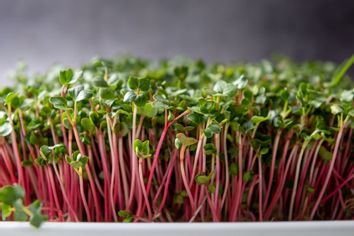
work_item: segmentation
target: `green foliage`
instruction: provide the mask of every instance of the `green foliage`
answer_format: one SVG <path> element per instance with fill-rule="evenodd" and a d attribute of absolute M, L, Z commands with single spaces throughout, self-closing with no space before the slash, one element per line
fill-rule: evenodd
<path fill-rule="evenodd" d="M 11 124 L 7 122 L 6 122 L 0 125 L 0 137 L 5 137 L 9 135 L 10 133 L 11 135 L 12 129 L 13 131 Z"/>
<path fill-rule="evenodd" d="M 332 78 L 330 85 L 331 87 L 335 87 L 339 85 L 342 79 L 345 74 L 354 63 L 354 55 L 352 55 L 349 59 L 344 62 L 337 70 L 333 76 L 333 80 Z"/>
<path fill-rule="evenodd" d="M 196 139 L 190 137 L 186 137 L 183 133 L 178 133 L 176 136 L 176 137 L 183 146 L 188 147 L 198 142 Z"/>
<path fill-rule="evenodd" d="M 29 219 L 31 225 L 38 228 L 47 218 L 41 213 L 42 209 L 42 204 L 37 200 L 31 203 L 30 205 L 26 206 L 23 205 L 23 201 L 25 196 L 25 193 L 21 186 L 17 185 L 8 185 L 0 188 L 0 208 L 3 220 L 5 220 L 13 214 L 15 221 L 25 221 Z"/>
<path fill-rule="evenodd" d="M 206 155 L 211 155 L 216 153 L 216 148 L 214 144 L 212 143 L 208 143 L 204 145 L 204 151 Z"/>
<path fill-rule="evenodd" d="M 128 88 L 132 90 L 139 90 L 144 92 L 148 91 L 150 86 L 150 82 L 148 78 L 144 77 L 138 78 L 139 77 L 130 76 L 128 80 Z"/>
<path fill-rule="evenodd" d="M 95 129 L 95 125 L 91 119 L 86 117 L 85 117 L 81 119 L 81 125 L 84 131 L 93 132 Z"/>
<path fill-rule="evenodd" d="M 58 96 L 54 96 L 56 97 L 51 97 L 49 100 L 52 105 L 57 109 L 64 110 L 67 108 L 67 103 L 65 98 Z"/>
<path fill-rule="evenodd" d="M 235 163 L 231 163 L 230 168 L 229 172 L 230 170 L 230 175 L 233 176 L 238 176 L 239 169 L 238 168 L 237 164 Z"/>
<path fill-rule="evenodd" d="M 1 157 L 7 156 L 1 160 L 3 171 L 1 178 L 3 182 L 20 179 L 19 168 L 25 169 L 24 178 L 35 177 L 43 171 L 45 180 L 50 177 L 46 171 L 58 167 L 61 178 L 65 181 L 72 179 L 72 183 L 64 183 L 65 188 L 76 186 L 79 179 L 84 181 L 83 187 L 90 205 L 94 200 L 93 193 L 98 192 L 98 198 L 103 208 L 108 200 L 101 197 L 107 193 L 107 178 L 114 177 L 113 188 L 120 182 L 111 174 L 116 160 L 120 163 L 117 170 L 124 171 L 127 178 L 119 181 L 131 181 L 132 150 L 143 164 L 143 181 L 147 181 L 153 164 L 158 171 L 152 174 L 153 194 L 166 174 L 166 167 L 173 166 L 170 183 L 182 181 L 180 167 L 169 162 L 183 155 L 186 175 L 197 208 L 200 203 L 200 193 L 194 193 L 202 184 L 206 195 L 219 191 L 221 196 L 227 190 L 225 207 L 231 201 L 229 197 L 235 195 L 223 186 L 228 179 L 230 187 L 242 177 L 243 191 L 248 192 L 252 183 L 256 189 L 260 184 L 252 177 L 259 178 L 259 162 L 263 169 L 263 189 L 267 190 L 270 182 L 271 190 L 277 189 L 276 184 L 289 159 L 289 153 L 297 146 L 304 146 L 304 159 L 315 160 L 311 155 L 319 148 L 314 176 L 326 176 L 327 172 L 320 168 L 327 168 L 333 159 L 338 136 L 342 131 L 342 140 L 337 151 L 340 161 L 335 163 L 335 170 L 340 170 L 340 177 L 344 179 L 354 163 L 343 154 L 351 155 L 351 142 L 348 130 L 354 127 L 353 82 L 347 73 L 354 62 L 354 55 L 337 68 L 334 64 L 314 61 L 299 64 L 285 58 L 277 58 L 271 61 L 266 60 L 258 63 L 218 64 L 209 65 L 201 61 L 178 59 L 151 63 L 145 60 L 131 57 L 114 60 L 95 60 L 79 68 L 59 71 L 55 68 L 45 74 L 33 76 L 19 70 L 16 75 L 16 86 L 0 89 L 0 131 Z M 193 200 L 188 195 L 184 184 L 175 189 L 169 184 L 165 208 L 153 216 L 141 212 L 135 216 L 135 211 L 141 204 L 136 202 L 137 197 L 132 197 L 130 210 L 126 205 L 116 216 L 119 221 L 130 222 L 151 217 L 180 220 L 186 207 L 191 207 Z M 24 208 L 24 192 L 18 185 L 3 187 L 0 191 L 2 219 L 30 220 L 33 225 L 39 226 L 43 220 L 40 203 L 36 201 Z M 307 194 L 316 193 L 314 198 L 307 203 L 312 208 L 318 193 L 308 186 L 308 175 L 304 175 L 303 190 Z M 245 203 L 246 196 L 239 195 L 240 207 L 246 214 L 238 214 L 248 220 L 250 210 Z M 325 208 L 331 205 L 323 200 L 320 204 L 316 217 L 328 214 Z M 221 219 L 229 214 L 228 209 L 218 209 L 221 205 L 220 199 L 211 199 L 217 210 L 222 210 Z M 290 166 L 284 189 L 294 186 L 289 179 L 293 178 L 294 167 Z M 274 219 L 281 219 L 289 213 L 276 203 L 278 214 Z M 330 186 L 325 193 L 333 192 L 336 178 L 330 178 Z M 341 192 L 346 202 L 348 194 L 347 183 Z M 212 219 L 208 206 L 203 213 L 205 219 Z M 79 176 L 67 174 L 67 163 Z M 274 163 L 274 178 L 268 183 L 269 173 Z M 155 213 L 162 197 L 158 196 L 157 206 L 151 205 L 151 211 Z M 284 144 L 289 139 L 288 153 L 283 154 Z M 270 197 L 263 208 L 268 211 L 272 195 L 270 190 Z M 252 201 L 259 196 L 259 191 L 253 190 Z M 93 191 L 89 181 L 91 177 L 97 189 Z M 12 174 L 7 170 L 8 165 L 15 167 Z M 276 148 L 275 137 L 279 132 L 280 138 Z M 29 199 L 34 200 L 36 193 L 32 190 Z M 281 205 L 287 206 L 288 202 L 285 196 Z M 82 219 L 87 219 L 87 215 L 78 212 Z M 86 173 L 90 156 L 90 173 Z M 76 202 L 78 209 L 82 210 L 81 202 Z M 72 213 L 63 212 L 64 219 Z M 114 198 L 120 193 L 113 189 Z M 59 194 L 59 203 L 63 201 L 62 194 Z M 153 154 L 157 161 L 149 160 Z M 213 176 L 217 168 L 219 177 Z M 340 163 L 348 163 L 344 169 Z M 26 181 L 30 187 L 33 180 Z M 183 154 L 175 149 L 184 150 Z M 293 160 L 301 160 L 295 156 Z M 152 196 L 150 191 L 148 201 Z M 226 166 L 229 172 L 227 177 Z"/>
<path fill-rule="evenodd" d="M 86 99 L 91 98 L 92 94 L 91 91 L 88 90 L 83 87 L 85 86 L 77 86 L 68 90 L 68 93 L 71 95 L 72 99 L 76 102 L 80 102 Z"/>
<path fill-rule="evenodd" d="M 243 180 L 246 182 L 250 181 L 253 177 L 253 175 L 252 171 L 246 171 L 243 175 Z"/>
<path fill-rule="evenodd" d="M 8 185 L 10 186 L 5 186 L 0 189 L 0 202 L 9 205 L 14 205 L 17 200 L 19 199 L 23 200 L 25 195 L 24 191 L 21 186 L 17 185 Z"/>
<path fill-rule="evenodd" d="M 174 195 L 174 200 L 172 201 L 176 204 L 180 205 L 184 203 L 185 199 L 187 196 L 187 192 L 183 190 L 184 191 L 178 192 L 178 193 Z"/>
<path fill-rule="evenodd" d="M 269 117 L 255 116 L 254 115 L 251 119 L 252 123 L 254 123 L 256 126 L 260 124 L 260 123 L 265 121 L 269 119 Z"/>
<path fill-rule="evenodd" d="M 151 157 L 150 149 L 150 145 L 148 140 L 144 141 L 142 141 L 138 139 L 137 138 L 134 142 L 134 151 L 138 158 L 147 158 Z"/>
<path fill-rule="evenodd" d="M 42 204 L 41 203 L 39 200 L 36 200 L 28 206 L 29 211 L 31 212 L 30 219 L 30 224 L 37 228 L 40 227 L 43 222 L 46 221 L 47 217 L 43 216 L 41 213 Z"/>
<path fill-rule="evenodd" d="M 128 223 L 133 221 L 133 215 L 129 212 L 125 210 L 121 210 L 118 212 L 118 216 L 122 218 L 123 218 L 123 222 Z"/>
<path fill-rule="evenodd" d="M 105 100 L 110 100 L 115 99 L 116 96 L 115 95 L 113 91 L 109 88 L 100 88 L 99 91 L 99 97 Z"/>
<path fill-rule="evenodd" d="M 72 69 L 68 69 L 66 70 L 60 71 L 59 76 L 59 81 L 61 85 L 66 86 L 70 84 L 71 80 L 72 80 L 74 75 L 74 71 Z"/>
<path fill-rule="evenodd" d="M 152 118 L 153 117 L 157 115 L 158 110 L 157 106 L 153 103 L 149 102 L 150 103 L 147 103 L 140 107 L 138 107 L 138 113 L 145 116 L 146 117 Z"/>
<path fill-rule="evenodd" d="M 221 132 L 221 127 L 217 124 L 211 124 L 204 130 L 204 134 L 207 138 L 211 138 L 214 134 L 217 134 Z"/>
<path fill-rule="evenodd" d="M 79 176 L 83 176 L 83 174 L 85 170 L 85 168 L 88 162 L 88 157 L 83 155 L 78 151 L 77 151 L 73 153 L 71 157 L 67 156 L 66 159 L 66 160 L 70 165 L 76 172 Z"/>
<path fill-rule="evenodd" d="M 200 185 L 206 185 L 208 184 L 210 180 L 210 176 L 202 175 L 203 174 L 195 176 L 195 182 Z"/>
<path fill-rule="evenodd" d="M 246 76 L 242 75 L 240 77 L 236 79 L 233 83 L 233 85 L 235 85 L 237 89 L 242 89 L 246 87 L 248 83 L 248 80 L 244 77 Z"/>

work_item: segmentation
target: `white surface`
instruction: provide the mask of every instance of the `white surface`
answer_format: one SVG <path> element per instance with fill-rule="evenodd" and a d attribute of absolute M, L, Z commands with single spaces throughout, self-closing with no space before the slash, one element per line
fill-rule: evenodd
<path fill-rule="evenodd" d="M 45 223 L 39 230 L 32 227 L 26 222 L 0 222 L 0 236 L 81 236 L 94 236 L 98 235 L 107 236 L 176 236 L 281 236 L 354 236 L 354 221 L 323 221 L 321 222 L 296 222 L 242 223 L 175 223 L 171 224 L 165 223 L 140 223 L 136 224 L 128 223 Z"/>

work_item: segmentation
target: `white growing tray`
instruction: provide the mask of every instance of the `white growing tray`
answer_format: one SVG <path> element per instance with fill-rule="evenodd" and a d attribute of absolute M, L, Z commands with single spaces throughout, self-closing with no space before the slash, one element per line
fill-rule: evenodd
<path fill-rule="evenodd" d="M 293 222 L 239 223 L 49 223 L 45 223 L 38 229 L 34 228 L 27 222 L 0 222 L 0 235 L 3 236 L 354 236 L 354 221 L 347 221 Z"/>

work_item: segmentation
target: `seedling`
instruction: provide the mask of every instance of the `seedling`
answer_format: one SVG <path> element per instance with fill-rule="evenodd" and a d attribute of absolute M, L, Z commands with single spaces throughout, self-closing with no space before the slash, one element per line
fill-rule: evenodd
<path fill-rule="evenodd" d="M 200 61 L 181 61 L 167 60 L 157 63 L 135 58 L 116 60 L 96 60 L 78 69 L 68 69 L 30 77 L 23 71 L 18 72 L 16 86 L 3 88 L 0 92 L 0 207 L 3 220 L 28 220 L 37 228 L 43 221 L 132 222 L 177 222 L 186 221 L 207 222 L 310 220 L 341 220 L 353 218 L 354 179 L 353 142 L 354 113 L 353 102 L 354 95 L 353 82 L 346 73 L 354 61 L 354 56 L 338 67 L 331 63 L 311 62 L 296 64 L 285 58 L 260 63 L 231 65 L 222 64 L 208 65 Z"/>

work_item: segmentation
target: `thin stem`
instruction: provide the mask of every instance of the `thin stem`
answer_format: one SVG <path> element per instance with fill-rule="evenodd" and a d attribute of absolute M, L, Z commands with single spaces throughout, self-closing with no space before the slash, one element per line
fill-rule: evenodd
<path fill-rule="evenodd" d="M 137 158 L 135 153 L 134 148 L 131 148 L 131 178 L 132 176 L 131 183 L 130 192 L 129 196 L 128 205 L 128 209 L 130 209 L 131 208 L 133 203 L 135 190 L 137 167 Z M 133 144 L 136 138 L 135 139 L 136 129 L 137 107 L 134 103 L 132 104 L 133 108 L 133 115 L 132 128 L 131 147 L 133 147 Z"/>
<path fill-rule="evenodd" d="M 306 149 L 309 142 L 310 141 L 305 140 L 305 141 L 302 146 L 298 159 L 296 168 L 296 172 L 294 181 L 294 185 L 291 197 L 290 207 L 289 211 L 289 215 L 288 219 L 291 220 L 292 220 L 293 214 L 294 204 L 297 191 L 298 183 L 299 179 L 300 169 L 302 161 L 302 159 L 304 152 Z"/>
<path fill-rule="evenodd" d="M 140 182 L 141 190 L 143 194 L 147 208 L 149 220 L 153 219 L 152 218 L 151 208 L 147 193 L 145 188 L 144 181 L 142 166 L 142 163 L 143 159 L 139 159 L 139 172 Z"/>
<path fill-rule="evenodd" d="M 339 147 L 340 142 L 343 134 L 344 126 L 342 116 L 341 118 L 340 125 L 335 146 L 332 157 L 330 161 L 330 165 L 324 182 L 322 186 L 321 190 L 317 199 L 312 210 L 310 216 L 311 221 L 315 215 L 320 203 L 327 188 L 330 178 L 332 174 L 335 162 L 338 155 Z"/>
<path fill-rule="evenodd" d="M 189 198 L 192 211 L 193 213 L 195 210 L 195 203 L 193 197 L 193 196 L 189 187 L 188 182 L 185 171 L 184 164 L 184 159 L 185 155 L 186 147 L 185 145 L 182 145 L 180 152 L 180 165 L 181 175 L 185 189 L 187 193 L 188 197 Z"/>

